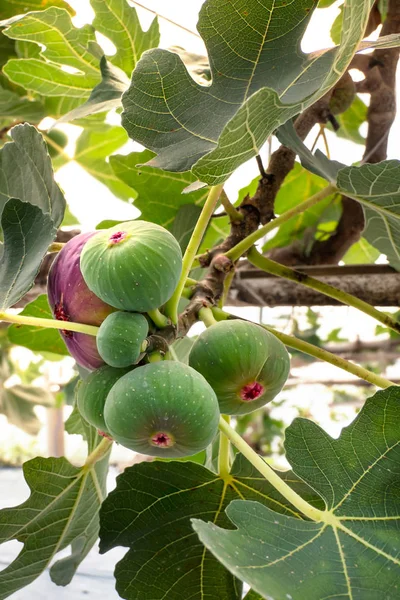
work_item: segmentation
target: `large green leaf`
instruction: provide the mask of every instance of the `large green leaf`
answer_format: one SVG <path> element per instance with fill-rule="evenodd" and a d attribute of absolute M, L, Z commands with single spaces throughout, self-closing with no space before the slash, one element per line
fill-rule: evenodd
<path fill-rule="evenodd" d="M 128 140 L 125 130 L 121 127 L 117 126 L 103 125 L 100 130 L 94 129 L 85 129 L 77 141 L 73 160 L 83 167 L 87 172 L 109 188 L 116 196 L 124 200 L 128 200 L 136 196 L 135 192 L 115 175 L 109 163 L 108 159 L 109 155 L 121 148 Z"/>
<path fill-rule="evenodd" d="M 150 49 L 158 46 L 160 37 L 157 18 L 153 20 L 147 32 L 143 31 L 135 9 L 128 4 L 127 0 L 90 0 L 92 7 L 95 12 L 95 17 L 93 23 L 95 29 L 110 39 L 114 44 L 116 48 L 116 53 L 108 58 L 113 64 L 121 69 L 130 77 L 135 67 L 143 52 Z"/>
<path fill-rule="evenodd" d="M 257 502 L 235 501 L 229 506 L 227 513 L 236 530 L 225 530 L 215 524 L 194 520 L 194 527 L 206 547 L 236 576 L 245 581 L 265 598 L 307 600 L 342 597 L 351 600 L 389 600 L 397 598 L 400 578 L 400 426 L 399 422 L 400 392 L 399 387 L 392 387 L 370 398 L 354 422 L 343 430 L 339 439 L 333 439 L 309 419 L 296 419 L 286 431 L 286 452 L 295 474 L 303 479 L 324 499 L 327 509 L 320 522 L 302 521 L 286 515 L 281 515 Z"/>
<path fill-rule="evenodd" d="M 34 411 L 35 405 L 40 405 L 49 407 L 54 405 L 54 401 L 50 393 L 42 388 L 28 385 L 16 385 L 8 387 L 2 385 L 0 391 L 0 413 L 6 416 L 9 423 L 21 429 L 25 432 L 31 435 L 37 435 L 42 426 Z"/>
<path fill-rule="evenodd" d="M 276 132 L 280 140 L 298 153 L 304 166 L 313 172 L 322 176 L 335 185 L 338 191 L 343 194 L 359 201 L 364 208 L 366 220 L 366 228 L 363 234 L 364 238 L 375 248 L 386 255 L 389 261 L 395 268 L 400 269 L 400 191 L 398 183 L 400 176 L 400 161 L 394 160 L 388 160 L 375 164 L 364 164 L 360 166 L 345 167 L 341 163 L 328 159 L 319 150 L 313 155 L 298 137 L 291 123 L 287 123 Z"/>
<path fill-rule="evenodd" d="M 43 10 L 53 6 L 65 9 L 72 15 L 75 15 L 75 11 L 68 3 L 63 0 L 0 0 L 0 21 L 16 15 L 24 14 L 31 11 L 39 10 Z"/>
<path fill-rule="evenodd" d="M 137 192 L 137 198 L 134 204 L 141 212 L 141 218 L 161 225 L 167 228 L 171 228 L 173 222 L 182 206 L 192 204 L 201 207 L 207 197 L 208 190 L 202 189 L 186 195 L 181 192 L 197 179 L 189 172 L 179 173 L 164 171 L 146 166 L 141 166 L 155 155 L 147 150 L 142 152 L 134 152 L 126 156 L 118 155 L 110 157 L 110 164 L 114 173 L 118 178 Z"/>
<path fill-rule="evenodd" d="M 10 80 L 26 89 L 34 91 L 44 96 L 63 96 L 79 98 L 87 98 L 100 80 L 99 63 L 102 53 L 96 42 L 93 28 L 87 25 L 79 29 L 72 24 L 70 15 L 63 9 L 54 7 L 43 11 L 30 13 L 18 18 L 10 19 L 6 28 L 3 33 L 13 39 L 33 42 L 44 46 L 39 58 L 17 59 L 10 59 L 3 69 L 5 73 Z"/>
<path fill-rule="evenodd" d="M 178 54 L 159 49 L 145 53 L 134 71 L 130 88 L 123 96 L 123 123 L 131 137 L 159 155 L 150 164 L 169 170 L 182 171 L 192 168 L 199 179 L 213 185 L 224 182 L 238 166 L 256 154 L 274 129 L 314 102 L 333 86 L 346 69 L 363 35 L 373 1 L 346 0 L 344 8 L 345 15 L 341 46 L 322 53 L 306 55 L 300 50 L 300 43 L 312 12 L 317 3 L 313 0 L 295 0 L 291 2 L 268 0 L 207 0 L 201 9 L 198 29 L 206 45 L 211 66 L 212 82 L 209 86 L 198 85 L 190 76 Z"/>
<path fill-rule="evenodd" d="M 374 263 L 378 259 L 380 255 L 380 251 L 375 248 L 363 237 L 351 247 L 344 256 L 342 260 L 343 260 L 344 264 L 367 264 Z"/>
<path fill-rule="evenodd" d="M 130 600 L 146 598 L 170 600 L 216 598 L 220 600 L 233 600 L 241 597 L 240 588 L 226 570 L 201 545 L 191 529 L 190 518 L 196 516 L 209 519 L 224 526 L 229 524 L 223 511 L 232 499 L 243 497 L 256 499 L 284 514 L 295 514 L 288 505 L 254 469 L 243 457 L 239 455 L 232 469 L 232 481 L 225 482 L 216 475 L 200 465 L 189 462 L 182 463 L 166 462 L 143 463 L 127 469 L 118 477 L 116 489 L 108 496 L 101 510 L 100 551 L 105 552 L 116 546 L 123 546 L 131 549 L 117 565 L 115 572 L 118 592 L 122 597 Z M 295 486 L 299 484 L 291 474 L 282 474 L 286 479 L 292 480 Z"/>
<path fill-rule="evenodd" d="M 67 348 L 58 331 L 53 329 L 24 325 L 13 325 L 8 328 L 8 338 L 12 343 L 26 347 L 35 352 L 43 352 L 64 355 L 69 355 Z M 24 316 L 52 319 L 53 317 L 48 302 L 47 297 L 44 293 L 32 302 L 28 304 L 20 314 Z"/>
<path fill-rule="evenodd" d="M 366 164 L 359 167 L 348 167 L 339 171 L 336 184 L 343 193 L 359 200 L 362 204 L 365 212 L 366 226 L 363 235 L 372 246 L 387 256 L 388 260 L 396 269 L 400 269 L 400 191 L 398 182 L 400 177 L 400 162 L 395 160 L 390 160 L 372 165 Z"/>
<path fill-rule="evenodd" d="M 110 63 L 103 56 L 100 62 L 100 68 L 102 76 L 102 81 L 93 89 L 88 100 L 63 116 L 58 122 L 59 123 L 70 121 L 90 115 L 108 111 L 119 106 L 121 102 L 122 95 L 129 85 L 129 81 L 124 72 Z"/>
<path fill-rule="evenodd" d="M 98 511 L 105 496 L 108 457 L 90 468 L 78 468 L 72 465 L 64 458 L 37 458 L 24 464 L 23 468 L 26 481 L 31 491 L 29 499 L 18 507 L 0 510 L 0 544 L 15 539 L 25 544 L 15 560 L 5 569 L 0 572 L 0 600 L 7 598 L 36 579 L 50 564 L 59 552 L 71 545 L 71 554 L 53 564 L 50 570 L 51 579 L 59 585 L 68 585 L 77 568 L 93 546 L 97 539 L 99 523 Z"/>
<path fill-rule="evenodd" d="M 1 221 L 4 239 L 3 250 L 0 260 L 0 309 L 4 310 L 14 305 L 31 287 L 50 244 L 55 238 L 57 230 L 49 215 L 43 213 L 41 209 L 26 202 L 22 202 L 18 199 L 11 199 L 6 204 L 3 211 Z"/>
<path fill-rule="evenodd" d="M 46 146 L 40 133 L 32 126 L 28 124 L 15 126 L 11 131 L 12 142 L 5 145 L 0 151 L 0 214 L 5 202 L 11 198 L 17 198 L 38 207 L 45 213 L 50 214 L 55 226 L 59 226 L 63 218 L 65 207 L 65 200 L 61 191 L 54 180 L 52 165 Z"/>
<path fill-rule="evenodd" d="M 29 121 L 35 123 L 39 123 L 45 115 L 45 111 L 44 107 L 40 102 L 32 100 L 26 97 L 22 97 L 10 90 L 4 89 L 0 85 L 0 119 L 3 124 L 4 119 L 8 117 L 8 122 L 12 123 L 15 121 Z"/>

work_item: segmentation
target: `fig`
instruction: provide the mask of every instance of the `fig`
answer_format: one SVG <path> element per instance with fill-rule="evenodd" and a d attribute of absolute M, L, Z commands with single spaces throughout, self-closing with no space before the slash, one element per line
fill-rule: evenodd
<path fill-rule="evenodd" d="M 54 316 L 57 320 L 77 322 L 90 325 L 99 326 L 110 313 L 116 310 L 102 301 L 88 288 L 83 278 L 80 268 L 80 257 L 83 246 L 96 232 L 81 234 L 69 240 L 58 254 L 50 270 L 48 278 L 48 300 Z M 96 340 L 94 336 L 63 330 L 59 330 L 70 353 L 78 364 L 90 370 L 98 368 L 104 364 L 97 350 Z"/>
<path fill-rule="evenodd" d="M 290 365 L 289 355 L 285 347 L 274 335 L 254 324 L 237 320 L 220 322 L 204 331 L 195 342 L 189 356 L 189 365 L 202 374 L 214 390 L 217 396 L 221 413 L 231 415 L 240 415 L 252 412 L 269 402 L 280 392 L 288 376 Z"/>
<path fill-rule="evenodd" d="M 123 310 L 144 313 L 158 308 L 170 298 L 179 280 L 182 266 L 182 256 L 180 247 L 173 235 L 160 226 L 152 223 L 137 220 L 124 223 L 98 233 L 86 243 L 82 253 L 81 266 L 83 276 L 89 288 L 106 303 Z"/>
<path fill-rule="evenodd" d="M 60 155 L 61 151 L 67 146 L 68 142 L 68 137 L 63 131 L 55 129 L 47 132 L 46 135 L 49 140 L 47 143 L 48 152 L 51 158 L 55 158 Z M 52 143 L 50 142 L 54 142 L 54 146 Z"/>
<path fill-rule="evenodd" d="M 147 319 L 141 314 L 135 313 L 122 312 L 118 311 L 109 315 L 102 323 L 96 338 L 98 351 L 102 359 L 109 365 L 113 367 L 127 367 L 134 364 L 139 361 L 142 351 L 142 346 L 149 332 L 149 327 Z"/>
<path fill-rule="evenodd" d="M 114 384 L 124 375 L 129 372 L 129 369 L 118 369 L 106 365 L 92 372 L 86 379 L 82 380 L 79 384 L 77 395 L 77 406 L 80 413 L 87 422 L 98 429 L 102 434 L 109 435 L 104 420 L 104 407 L 107 396 Z"/>
<path fill-rule="evenodd" d="M 116 441 L 128 448 L 142 454 L 166 458 L 176 458 L 195 454 L 203 450 L 211 443 L 218 431 L 219 412 L 217 399 L 214 392 L 202 375 L 183 363 L 167 360 L 138 367 L 118 380 L 109 393 L 105 404 L 104 415 L 107 429 Z"/>

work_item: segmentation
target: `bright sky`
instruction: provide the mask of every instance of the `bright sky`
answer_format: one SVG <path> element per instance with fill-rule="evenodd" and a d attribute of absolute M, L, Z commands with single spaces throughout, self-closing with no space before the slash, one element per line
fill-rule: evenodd
<path fill-rule="evenodd" d="M 106 218 L 121 219 L 135 218 L 138 214 L 137 210 L 129 204 L 114 198 L 108 189 L 88 175 L 81 167 L 73 163 L 64 167 L 58 172 L 57 177 L 65 192 L 72 211 L 79 219 L 85 229 L 91 229 L 100 221 Z M 161 45 L 165 48 L 178 45 L 197 53 L 205 53 L 203 42 L 196 32 L 197 16 L 202 4 L 202 0 L 191 0 L 187 3 L 180 0 L 142 0 L 141 4 L 154 11 L 191 30 L 192 34 L 162 19 L 159 20 L 161 32 Z M 339 1 L 329 8 L 315 11 L 302 45 L 305 52 L 325 48 L 330 42 L 329 32 L 331 24 L 338 13 Z M 362 146 L 342 140 L 329 132 L 328 137 L 333 158 L 340 156 L 340 160 L 349 164 L 360 159 L 362 155 Z M 233 200 L 239 188 L 247 184 L 249 180 L 258 174 L 254 160 L 238 169 L 225 187 Z M 77 15 L 73 21 L 78 27 L 92 20 L 93 14 L 89 0 L 69 0 L 70 4 L 76 9 Z M 148 27 L 153 17 L 148 11 L 136 6 L 139 15 L 144 27 Z M 390 157 L 396 157 L 395 139 L 392 134 L 389 146 Z M 76 137 L 80 130 L 75 127 L 67 126 L 69 133 Z M 315 136 L 314 131 L 309 138 L 313 140 Z M 109 51 L 109 43 L 105 49 Z M 130 150 L 126 147 L 124 153 Z M 99 41 L 104 44 L 104 39 Z"/>

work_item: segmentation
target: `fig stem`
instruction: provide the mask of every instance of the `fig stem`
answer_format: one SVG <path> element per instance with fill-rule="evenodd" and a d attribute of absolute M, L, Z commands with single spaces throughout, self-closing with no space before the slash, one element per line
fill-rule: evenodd
<path fill-rule="evenodd" d="M 99 330 L 99 327 L 78 323 L 52 319 L 31 317 L 18 314 L 13 314 L 6 312 L 0 312 L 0 321 L 22 325 L 56 329 L 61 330 L 66 330 L 89 335 L 96 336 Z"/>
<path fill-rule="evenodd" d="M 65 243 L 58 242 L 54 242 L 49 246 L 48 251 L 49 253 L 60 252 L 65 245 Z"/>
<path fill-rule="evenodd" d="M 185 286 L 186 287 L 188 287 L 199 284 L 198 283 L 198 280 L 189 277 L 186 279 Z"/>
<path fill-rule="evenodd" d="M 334 185 L 330 184 L 306 200 L 300 203 L 291 209 L 285 212 L 281 215 L 260 228 L 256 231 L 249 235 L 226 253 L 225 256 L 235 262 L 245 253 L 258 241 L 263 238 L 266 234 L 275 229 L 293 217 L 303 212 L 337 191 L 337 189 Z"/>
<path fill-rule="evenodd" d="M 286 346 L 298 350 L 323 361 L 327 362 L 372 384 L 383 389 L 396 385 L 387 379 L 328 351 L 292 336 L 279 332 L 273 328 L 266 325 L 259 325 L 277 337 Z M 239 318 L 215 307 L 211 310 L 218 321 L 222 320 Z"/>
<path fill-rule="evenodd" d="M 342 303 L 357 309 L 373 318 L 400 334 L 400 324 L 388 315 L 378 310 L 371 305 L 348 293 L 337 288 L 305 274 L 300 271 L 289 268 L 278 263 L 264 256 L 253 247 L 248 254 L 248 260 L 255 266 L 264 271 L 300 284 L 312 289 L 319 291 L 325 295 L 335 299 Z"/>
<path fill-rule="evenodd" d="M 221 184 L 210 188 L 208 196 L 193 232 L 183 258 L 181 277 L 172 296 L 165 306 L 165 313 L 175 325 L 178 321 L 178 305 L 188 276 L 192 268 L 192 265 L 210 220 L 213 214 L 224 185 Z"/>
<path fill-rule="evenodd" d="M 88 470 L 92 469 L 96 463 L 103 459 L 107 455 L 111 448 L 113 442 L 106 438 L 104 438 L 93 451 L 93 452 L 89 454 L 85 462 L 83 469 Z"/>
<path fill-rule="evenodd" d="M 164 356 L 159 352 L 158 351 L 148 354 L 147 359 L 148 357 L 148 362 L 151 363 L 159 362 L 164 360 Z"/>
<path fill-rule="evenodd" d="M 320 522 L 325 520 L 325 512 L 315 508 L 308 503 L 299 495 L 267 464 L 265 460 L 254 451 L 245 441 L 225 420 L 221 415 L 219 426 L 220 430 L 265 478 L 281 495 L 306 516 L 313 521 Z"/>
<path fill-rule="evenodd" d="M 218 461 L 218 471 L 221 478 L 225 480 L 229 478 L 230 474 L 230 441 L 226 434 L 222 431 L 220 431 L 220 439 Z M 221 415 L 221 418 L 225 420 L 228 425 L 230 424 L 230 416 L 226 415 Z"/>
<path fill-rule="evenodd" d="M 198 315 L 200 319 L 204 324 L 207 328 L 212 326 L 216 324 L 218 322 L 217 321 L 214 316 L 212 310 L 208 307 L 204 307 L 199 310 L 199 311 Z"/>
<path fill-rule="evenodd" d="M 171 321 L 157 309 L 149 311 L 148 310 L 148 315 L 157 327 L 157 328 L 161 329 L 166 327 L 171 324 Z"/>
<path fill-rule="evenodd" d="M 225 191 L 223 189 L 220 196 L 220 200 L 225 212 L 229 216 L 231 223 L 236 223 L 244 220 L 244 215 L 238 211 L 230 201 Z"/>

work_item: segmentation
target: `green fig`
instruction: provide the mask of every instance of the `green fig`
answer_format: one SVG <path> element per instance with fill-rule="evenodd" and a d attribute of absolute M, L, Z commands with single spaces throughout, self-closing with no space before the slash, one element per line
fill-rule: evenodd
<path fill-rule="evenodd" d="M 240 415 L 252 412 L 269 402 L 280 392 L 288 376 L 290 365 L 289 355 L 285 347 L 274 335 L 254 324 L 237 320 L 219 322 L 202 333 L 194 344 L 189 356 L 189 365 L 204 376 L 216 393 L 221 413 L 231 415 Z"/>
<path fill-rule="evenodd" d="M 130 449 L 143 454 L 167 458 L 176 458 L 195 454 L 206 448 L 213 440 L 218 431 L 219 415 L 218 403 L 214 392 L 205 379 L 198 373 L 182 363 L 173 361 L 162 361 L 138 367 L 117 381 L 108 394 L 104 410 L 106 427 L 115 441 Z"/>
<path fill-rule="evenodd" d="M 172 234 L 162 227 L 153 223 L 136 220 L 120 224 L 107 230 L 101 231 L 91 238 L 84 246 L 81 257 L 81 270 L 86 283 L 90 290 L 105 302 L 119 309 L 134 312 L 144 313 L 158 308 L 166 302 L 172 295 L 179 280 L 182 266 L 182 256 L 180 246 Z"/>
<path fill-rule="evenodd" d="M 128 373 L 130 369 L 118 369 L 108 366 L 103 366 L 90 374 L 86 379 L 82 380 L 79 384 L 77 395 L 77 407 L 82 417 L 90 424 L 95 427 L 103 434 L 109 435 L 107 429 L 104 419 L 104 407 L 108 393 L 116 382 L 124 375 Z"/>
<path fill-rule="evenodd" d="M 108 365 L 119 368 L 126 367 L 135 364 L 139 361 L 143 349 L 142 348 L 149 331 L 149 327 L 147 319 L 141 314 L 137 313 L 120 312 L 116 312 L 109 315 L 103 322 L 96 337 L 97 347 L 99 353 L 101 357 Z"/>

